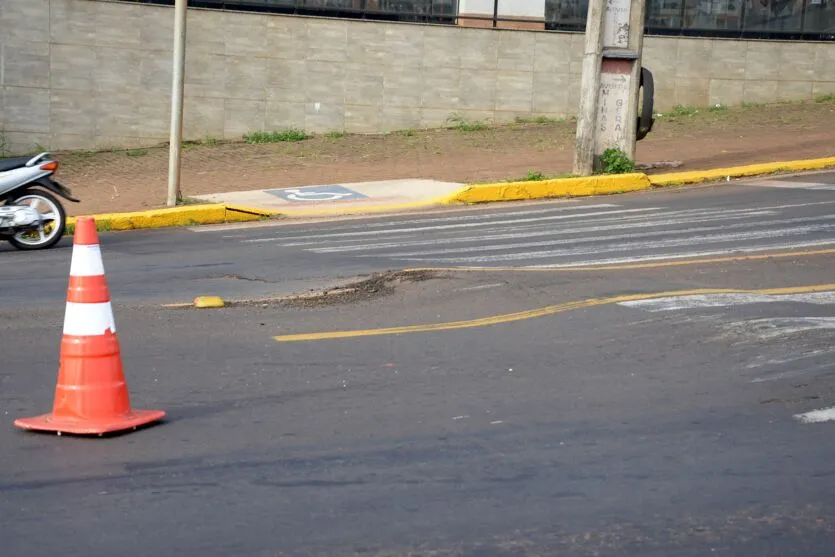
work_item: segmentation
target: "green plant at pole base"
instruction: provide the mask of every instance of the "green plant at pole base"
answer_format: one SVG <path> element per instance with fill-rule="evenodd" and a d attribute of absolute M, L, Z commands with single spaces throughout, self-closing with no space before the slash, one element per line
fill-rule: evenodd
<path fill-rule="evenodd" d="M 610 147 L 604 151 L 600 158 L 603 173 L 608 174 L 620 174 L 633 172 L 635 167 L 634 162 L 626 154 L 622 149 L 615 147 Z"/>

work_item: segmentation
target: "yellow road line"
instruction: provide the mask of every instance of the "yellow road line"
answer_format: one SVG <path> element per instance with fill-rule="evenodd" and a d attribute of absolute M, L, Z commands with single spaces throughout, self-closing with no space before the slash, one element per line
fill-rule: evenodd
<path fill-rule="evenodd" d="M 576 309 L 633 301 L 675 296 L 732 293 L 745 293 L 769 295 L 797 294 L 835 290 L 835 283 L 818 285 L 754 290 L 736 289 L 698 289 L 627 295 L 602 298 L 592 298 L 513 313 L 492 316 L 469 320 L 430 324 L 373 329 L 283 335 L 274 337 L 277 342 L 291 342 L 354 338 L 359 337 L 440 331 L 480 327 L 513 322 L 557 314 Z"/>
<path fill-rule="evenodd" d="M 656 268 L 742 261 L 754 261 L 770 259 L 820 255 L 835 254 L 835 248 L 825 249 L 774 253 L 770 254 L 733 256 L 710 258 L 642 263 L 627 263 L 623 264 L 575 267 L 551 268 L 505 267 L 425 267 L 404 269 L 404 272 L 431 271 L 460 271 L 465 272 L 482 271 L 505 272 L 513 271 L 522 272 L 579 272 L 584 271 L 649 269 Z"/>

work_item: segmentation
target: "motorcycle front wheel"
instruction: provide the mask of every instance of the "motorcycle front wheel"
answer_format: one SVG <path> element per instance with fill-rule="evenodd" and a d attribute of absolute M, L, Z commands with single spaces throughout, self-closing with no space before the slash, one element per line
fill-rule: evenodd
<path fill-rule="evenodd" d="M 20 196 L 8 202 L 9 205 L 27 205 L 39 212 L 44 221 L 43 226 L 38 229 L 18 233 L 8 238 L 9 242 L 16 248 L 20 250 L 32 250 L 47 249 L 58 243 L 64 235 L 66 224 L 66 213 L 61 203 L 50 193 L 40 190 L 27 190 Z"/>

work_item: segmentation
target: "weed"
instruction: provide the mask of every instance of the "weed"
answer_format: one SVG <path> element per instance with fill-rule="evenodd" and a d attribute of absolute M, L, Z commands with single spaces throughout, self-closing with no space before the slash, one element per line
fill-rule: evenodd
<path fill-rule="evenodd" d="M 398 135 L 407 137 L 411 137 L 415 135 L 415 130 L 410 128 L 410 129 L 401 130 L 394 132 Z"/>
<path fill-rule="evenodd" d="M 515 117 L 515 123 L 520 124 L 554 124 L 559 123 L 565 121 L 565 118 L 557 118 L 542 115 L 534 117 Z"/>
<path fill-rule="evenodd" d="M 603 173 L 608 174 L 621 174 L 633 172 L 635 167 L 634 162 L 628 157 L 624 151 L 616 147 L 611 147 L 606 149 L 600 158 Z"/>
<path fill-rule="evenodd" d="M 207 146 L 212 147 L 216 146 L 218 142 L 216 138 L 210 137 L 208 136 L 203 140 L 203 144 Z"/>
<path fill-rule="evenodd" d="M 469 132 L 482 131 L 488 128 L 487 122 L 479 121 L 468 121 L 457 115 L 453 115 L 448 118 L 449 122 L 453 124 L 453 128 L 461 132 Z"/>
<path fill-rule="evenodd" d="M 541 172 L 535 172 L 528 170 L 526 177 L 514 181 L 541 181 L 546 179 L 546 175 Z"/>
<path fill-rule="evenodd" d="M 136 150 L 129 150 L 125 151 L 126 156 L 131 157 L 142 157 L 148 155 L 148 150 L 144 149 L 138 149 Z"/>
<path fill-rule="evenodd" d="M 710 113 L 723 113 L 728 111 L 729 109 L 727 105 L 723 105 L 718 103 L 709 108 Z"/>
<path fill-rule="evenodd" d="M 284 142 L 295 142 L 302 141 L 311 137 L 302 130 L 291 128 L 286 130 L 266 132 L 252 132 L 244 135 L 244 140 L 250 144 L 260 144 Z"/>
<path fill-rule="evenodd" d="M 570 173 L 563 173 L 555 175 L 547 175 L 538 171 L 536 172 L 529 170 L 526 176 L 524 177 L 507 180 L 505 182 L 530 182 L 575 177 L 575 175 Z"/>
<path fill-rule="evenodd" d="M 182 197 L 177 201 L 177 205 L 194 205 L 203 204 L 206 202 L 196 198 L 190 197 Z"/>
<path fill-rule="evenodd" d="M 1 129 L 0 132 L 0 157 L 6 157 L 8 154 L 8 143 L 5 135 Z"/>
<path fill-rule="evenodd" d="M 673 107 L 672 110 L 666 113 L 665 116 L 670 117 L 686 117 L 693 116 L 699 113 L 699 110 L 695 107 L 678 104 Z"/>
<path fill-rule="evenodd" d="M 336 131 L 331 131 L 326 134 L 326 137 L 330 139 L 338 139 L 346 136 L 348 134 L 344 131 L 340 130 L 334 130 Z"/>
<path fill-rule="evenodd" d="M 815 102 L 818 103 L 831 103 L 835 102 L 835 94 L 828 94 L 820 95 L 815 98 Z"/>

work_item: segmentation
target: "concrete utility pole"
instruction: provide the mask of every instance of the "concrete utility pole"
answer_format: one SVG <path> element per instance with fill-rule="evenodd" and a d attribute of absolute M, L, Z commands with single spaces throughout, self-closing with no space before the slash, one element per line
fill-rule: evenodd
<path fill-rule="evenodd" d="M 187 0 L 176 0 L 175 5 L 172 90 L 169 159 L 169 166 L 167 206 L 176 206 L 177 202 L 181 197 L 180 185 L 181 165 L 181 151 L 183 119 L 184 76 Z"/>
<path fill-rule="evenodd" d="M 641 70 L 641 58 L 644 30 L 645 0 L 591 0 L 589 4 L 585 39 L 574 163 L 574 174 L 588 176 L 599 168 L 599 158 L 608 147 L 621 148 L 629 158 L 634 160 Z"/>

